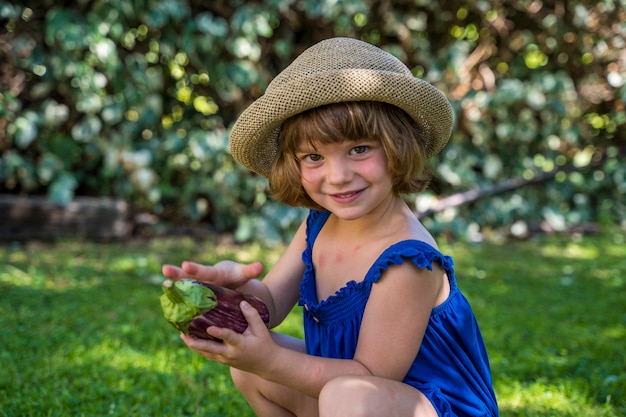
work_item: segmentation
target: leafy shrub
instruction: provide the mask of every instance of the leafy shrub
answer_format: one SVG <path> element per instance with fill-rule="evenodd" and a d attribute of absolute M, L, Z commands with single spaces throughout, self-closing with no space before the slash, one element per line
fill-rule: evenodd
<path fill-rule="evenodd" d="M 522 181 L 495 197 L 475 199 L 463 206 L 446 206 L 426 219 L 432 228 L 461 233 L 489 228 L 519 231 L 544 222 L 557 231 L 584 222 L 626 220 L 626 207 L 621 196 L 624 192 L 624 136 L 619 134 L 626 122 L 624 107 L 626 69 L 621 55 L 626 47 L 625 10 L 611 0 L 593 3 L 578 1 L 551 5 L 523 0 L 504 3 L 489 0 L 469 3 L 460 1 L 398 3 L 365 1 L 341 2 L 286 0 L 265 2 L 166 0 L 57 1 L 45 0 L 35 5 L 0 0 L 0 16 L 7 31 L 0 40 L 0 191 L 18 194 L 46 194 L 61 205 L 77 195 L 106 195 L 127 199 L 136 211 L 152 213 L 167 221 L 181 223 L 209 222 L 217 231 L 236 231 L 241 240 L 255 235 L 279 240 L 283 226 L 289 233 L 300 217 L 299 211 L 285 209 L 267 199 L 267 183 L 234 163 L 227 150 L 227 131 L 241 110 L 262 93 L 271 79 L 308 45 L 331 36 L 355 36 L 384 47 L 408 64 L 417 76 L 423 77 L 444 91 L 455 107 L 458 128 L 446 150 L 432 162 L 436 178 L 431 193 L 417 201 L 421 211 L 431 210 L 440 202 L 436 196 L 475 190 L 489 190 L 515 178 Z"/>

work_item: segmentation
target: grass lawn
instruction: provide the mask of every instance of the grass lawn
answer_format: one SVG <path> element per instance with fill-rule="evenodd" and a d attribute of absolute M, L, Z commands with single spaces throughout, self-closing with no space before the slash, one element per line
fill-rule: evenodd
<path fill-rule="evenodd" d="M 224 257 L 245 261 L 260 259 L 271 265 L 280 252 L 264 250 L 257 244 L 238 247 L 210 240 L 199 242 L 184 237 L 117 244 L 98 244 L 75 241 L 0 246 L 0 416 L 253 416 L 252 412 L 235 390 L 224 367 L 206 361 L 185 347 L 174 329 L 163 319 L 159 303 L 162 263 L 178 264 L 186 258 L 211 264 Z M 502 416 L 553 417 L 615 417 L 626 415 L 626 232 L 583 237 L 542 237 L 530 241 L 485 244 L 443 243 L 441 248 L 455 258 L 458 283 L 472 303 L 482 328 L 490 354 Z M 281 329 L 299 336 L 299 313 L 295 310 Z"/>

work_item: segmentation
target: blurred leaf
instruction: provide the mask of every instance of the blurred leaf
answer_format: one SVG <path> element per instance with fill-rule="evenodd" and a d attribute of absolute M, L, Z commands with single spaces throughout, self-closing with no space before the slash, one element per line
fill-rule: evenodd
<path fill-rule="evenodd" d="M 42 105 L 43 109 L 43 122 L 46 127 L 55 127 L 60 125 L 68 120 L 70 112 L 69 106 L 59 103 L 52 99 L 44 101 Z"/>
<path fill-rule="evenodd" d="M 224 19 L 220 17 L 215 17 L 212 13 L 208 12 L 204 12 L 198 14 L 195 18 L 199 31 L 210 34 L 218 38 L 226 36 L 228 32 L 228 22 Z"/>
<path fill-rule="evenodd" d="M 18 117 L 15 122 L 13 128 L 16 144 L 19 148 L 24 149 L 28 147 L 36 138 L 38 133 L 38 128 L 35 121 L 36 116 L 32 113 L 30 113 L 22 117 Z"/>
<path fill-rule="evenodd" d="M 74 10 L 63 9 L 59 7 L 54 7 L 47 12 L 46 17 L 46 43 L 50 46 L 59 46 L 62 50 L 69 51 L 74 51 L 83 47 L 88 46 L 89 42 L 85 28 L 84 19 Z"/>
<path fill-rule="evenodd" d="M 71 174 L 67 172 L 63 172 L 56 178 L 54 180 L 51 184 L 48 191 L 48 195 L 51 201 L 63 206 L 67 205 L 72 199 L 74 195 L 74 191 L 78 185 L 76 178 Z"/>
<path fill-rule="evenodd" d="M 63 162 L 55 155 L 50 153 L 45 153 L 39 162 L 37 169 L 37 173 L 40 180 L 43 184 L 49 183 L 56 174 L 62 170 L 63 170 L 64 166 Z"/>
<path fill-rule="evenodd" d="M 83 117 L 73 128 L 71 132 L 72 136 L 76 141 L 81 142 L 87 142 L 91 140 L 100 134 L 102 127 L 102 121 L 96 116 L 91 115 Z"/>
<path fill-rule="evenodd" d="M 547 2 L 481 0 L 477 2 L 454 0 L 445 4 L 423 0 L 400 2 L 291 0 L 199 2 L 184 0 L 83 0 L 50 4 L 0 1 L 0 12 L 6 29 L 0 54 L 3 75 L 0 96 L 0 192 L 51 194 L 51 185 L 63 171 L 73 176 L 81 193 L 110 195 L 127 200 L 135 211 L 151 212 L 168 221 L 207 221 L 218 230 L 233 231 L 246 217 L 263 220 L 254 231 L 240 235 L 276 238 L 293 209 L 278 209 L 267 194 L 267 182 L 235 163 L 228 150 L 228 129 L 242 110 L 263 93 L 271 79 L 309 45 L 332 36 L 356 37 L 374 43 L 406 62 L 413 74 L 430 82 L 448 96 L 455 111 L 456 129 L 445 150 L 433 160 L 432 198 L 493 187 L 508 179 L 532 180 L 558 169 L 554 179 L 440 213 L 428 220 L 435 230 L 477 236 L 484 230 L 536 229 L 547 223 L 543 208 L 561 214 L 567 228 L 579 221 L 593 221 L 597 217 L 625 222 L 626 208 L 621 201 L 624 146 L 626 71 L 622 57 L 626 46 L 623 11 L 615 1 L 587 2 L 577 0 L 562 6 Z M 598 157 L 607 159 L 603 165 L 587 169 Z M 146 158 L 129 159 L 128 155 L 150 155 Z"/>

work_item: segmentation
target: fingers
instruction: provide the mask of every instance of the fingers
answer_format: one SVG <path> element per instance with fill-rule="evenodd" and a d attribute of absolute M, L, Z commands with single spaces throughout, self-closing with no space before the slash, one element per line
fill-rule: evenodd
<path fill-rule="evenodd" d="M 262 273 L 264 268 L 262 263 L 259 261 L 257 261 L 250 264 L 245 265 L 242 269 L 241 273 L 243 277 L 247 280 L 254 278 L 258 278 Z"/>
<path fill-rule="evenodd" d="M 193 262 L 187 261 L 183 261 L 181 265 L 182 270 L 184 270 L 187 274 L 192 276 L 201 275 L 205 273 L 205 269 L 209 269 L 206 267 L 200 264 Z"/>
<path fill-rule="evenodd" d="M 196 263 L 186 261 L 182 263 L 181 267 L 167 264 L 162 266 L 162 272 L 165 277 L 173 279 L 179 279 L 188 278 L 200 280 L 205 280 L 211 282 L 216 278 L 217 274 L 213 267 L 206 267 Z"/>
<path fill-rule="evenodd" d="M 203 339 L 180 332 L 180 336 L 187 346 L 199 352 L 210 352 L 215 354 L 220 353 L 224 344 L 221 342 L 224 331 L 228 332 L 229 329 L 224 329 L 212 326 L 206 329 L 206 333 L 220 340 Z"/>
<path fill-rule="evenodd" d="M 162 266 L 162 274 L 168 278 L 177 279 L 187 278 L 211 282 L 215 282 L 219 274 L 215 267 L 205 266 L 192 262 L 184 261 L 180 267 L 167 264 Z"/>
<path fill-rule="evenodd" d="M 274 345 L 270 334 L 257 310 L 243 300 L 240 305 L 241 310 L 248 323 L 246 330 L 240 334 L 228 328 L 210 327 L 206 329 L 206 333 L 222 341 L 220 342 L 187 336 L 181 333 L 180 337 L 188 347 L 209 360 L 218 362 L 225 365 L 252 372 L 263 363 L 260 359 L 269 356 Z"/>
<path fill-rule="evenodd" d="M 167 265 L 167 264 L 162 266 L 162 273 L 165 277 L 173 279 L 180 279 L 185 277 L 185 272 L 180 268 L 173 265 Z"/>
<path fill-rule="evenodd" d="M 221 340 L 220 345 L 228 344 L 232 345 L 236 343 L 239 334 L 227 328 L 222 328 L 213 326 L 206 329 L 207 334 Z"/>
<path fill-rule="evenodd" d="M 263 331 L 267 332 L 267 329 L 258 311 L 247 302 L 243 300 L 240 304 L 240 308 L 244 317 L 248 323 L 248 327 L 243 333 L 251 332 L 253 335 L 257 335 Z M 211 326 L 205 330 L 208 334 L 223 341 L 223 343 L 230 345 L 235 345 L 239 344 L 244 336 L 230 329 Z"/>
<path fill-rule="evenodd" d="M 243 285 L 251 279 L 259 277 L 263 271 L 263 264 L 259 261 L 248 264 L 243 264 L 227 260 L 221 261 L 212 266 L 206 266 L 198 263 L 187 261 L 182 262 L 180 267 L 172 265 L 163 265 L 162 272 L 165 277 L 173 279 L 179 279 L 188 278 L 196 280 L 215 284 L 232 288 L 236 288 Z"/>
<path fill-rule="evenodd" d="M 218 341 L 198 338 L 181 333 L 180 337 L 187 346 L 207 359 L 228 365 L 232 365 L 232 361 L 236 356 L 234 353 L 240 341 L 241 335 L 227 328 L 210 327 L 206 329 L 208 334 L 220 340 Z"/>
<path fill-rule="evenodd" d="M 224 260 L 215 264 L 214 267 L 219 274 L 227 278 L 227 282 L 239 286 L 244 284 L 251 279 L 259 277 L 263 271 L 263 264 L 258 261 L 248 264 L 244 264 L 228 260 Z"/>
<path fill-rule="evenodd" d="M 207 334 L 223 341 L 223 343 L 231 345 L 236 345 L 241 342 L 241 338 L 244 337 L 246 333 L 250 332 L 254 335 L 258 335 L 264 332 L 269 332 L 258 311 L 247 302 L 243 300 L 240 304 L 240 308 L 244 317 L 248 323 L 248 327 L 244 332 L 243 336 L 233 330 L 226 328 L 211 326 L 206 329 Z M 209 347 L 213 352 L 215 348 L 214 342 L 187 336 L 181 333 L 181 337 L 189 347 L 198 350 L 207 350 Z"/>
<path fill-rule="evenodd" d="M 181 268 L 187 276 L 192 278 L 210 280 L 214 277 L 215 273 L 215 268 L 208 266 L 204 266 L 200 264 L 193 262 L 188 261 L 184 261 L 181 266 Z"/>
<path fill-rule="evenodd" d="M 257 335 L 262 332 L 266 332 L 268 331 L 266 326 L 258 311 L 247 302 L 243 300 L 240 304 L 241 310 L 245 318 L 248 323 L 248 328 L 252 333 Z"/>

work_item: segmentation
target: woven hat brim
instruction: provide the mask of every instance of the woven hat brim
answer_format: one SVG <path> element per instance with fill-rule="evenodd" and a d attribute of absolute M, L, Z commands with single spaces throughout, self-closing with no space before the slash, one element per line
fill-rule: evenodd
<path fill-rule="evenodd" d="M 396 105 L 408 113 L 427 134 L 427 141 L 424 145 L 427 157 L 431 157 L 440 151 L 448 141 L 453 127 L 453 114 L 449 102 L 439 90 L 427 82 L 409 75 L 395 72 L 366 69 L 342 69 L 315 73 L 305 77 L 286 82 L 277 89 L 270 89 L 246 109 L 233 126 L 230 137 L 230 151 L 236 160 L 257 174 L 267 177 L 271 166 L 278 150 L 278 138 L 281 126 L 286 119 L 307 110 L 327 104 L 350 101 L 377 101 Z"/>

